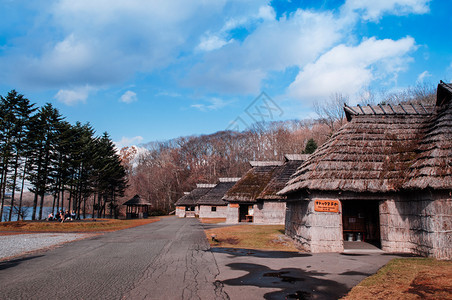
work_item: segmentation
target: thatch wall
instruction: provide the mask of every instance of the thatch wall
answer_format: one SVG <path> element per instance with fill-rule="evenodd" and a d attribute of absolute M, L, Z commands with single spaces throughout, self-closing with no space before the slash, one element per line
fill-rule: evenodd
<path fill-rule="evenodd" d="M 235 224 L 239 222 L 238 220 L 239 218 L 239 207 L 235 205 L 230 203 L 227 207 L 226 219 L 226 223 L 231 224 Z"/>
<path fill-rule="evenodd" d="M 440 259 L 450 259 L 452 256 L 452 224 L 450 221 L 452 218 L 452 200 L 450 195 L 444 194 L 437 194 L 432 196 L 415 194 L 410 194 L 398 199 L 391 199 L 385 201 L 380 204 L 380 217 L 382 250 L 392 252 L 412 253 L 425 256 L 430 256 Z"/>
<path fill-rule="evenodd" d="M 259 201 L 254 207 L 254 218 L 253 222 L 256 224 L 267 224 L 265 225 L 276 224 L 281 225 L 285 224 L 286 206 L 286 202 L 270 201 Z"/>
<path fill-rule="evenodd" d="M 341 214 L 337 213 L 318 212 L 314 211 L 314 200 L 306 201 L 293 201 L 287 203 L 287 211 L 285 225 L 286 235 L 294 239 L 297 244 L 303 249 L 314 253 L 327 252 L 339 252 L 343 251 L 343 238 Z"/>
<path fill-rule="evenodd" d="M 214 206 L 216 207 L 216 211 L 212 211 L 212 205 L 199 205 L 199 218 L 226 218 L 227 216 L 228 209 L 226 205 L 220 206 Z"/>

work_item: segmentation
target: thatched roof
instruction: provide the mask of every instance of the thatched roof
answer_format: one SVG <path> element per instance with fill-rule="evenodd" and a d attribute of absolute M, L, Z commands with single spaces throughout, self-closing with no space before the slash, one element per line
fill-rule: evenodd
<path fill-rule="evenodd" d="M 241 178 L 237 178 L 233 177 L 235 178 L 221 178 L 219 179 L 219 183 L 213 188 L 209 190 L 206 194 L 199 198 L 197 202 L 198 205 L 211 205 L 218 206 L 227 205 L 227 202 L 222 199 L 227 191 L 235 185 L 235 183 Z"/>
<path fill-rule="evenodd" d="M 276 168 L 273 174 L 273 177 L 265 187 L 262 192 L 258 195 L 256 199 L 261 200 L 283 200 L 287 197 L 282 195 L 277 195 L 277 192 L 284 188 L 286 184 L 290 178 L 295 172 L 300 165 L 307 159 L 309 155 L 305 154 L 286 154 L 284 164 Z"/>
<path fill-rule="evenodd" d="M 283 190 L 277 194 L 286 194 L 304 190 L 367 192 L 382 192 L 397 191 L 403 189 L 421 189 L 429 187 L 435 189 L 452 189 L 452 137 L 451 133 L 452 123 L 452 107 L 451 100 L 452 90 L 448 84 L 440 83 L 438 90 L 444 99 L 436 102 L 442 106 L 428 107 L 416 104 L 400 105 L 393 106 L 385 105 L 361 107 L 345 107 L 346 112 L 349 123 L 342 127 L 332 138 L 313 153 L 306 162 L 302 164 Z"/>
<path fill-rule="evenodd" d="M 135 195 L 134 197 L 124 203 L 123 204 L 123 205 L 130 206 L 151 206 L 151 204 L 147 201 L 143 199 L 138 195 Z"/>
<path fill-rule="evenodd" d="M 440 94 L 439 90 L 446 85 L 450 94 L 446 97 L 443 93 L 437 97 L 443 96 L 442 100 L 438 99 L 437 104 L 443 104 L 437 107 L 435 112 L 424 128 L 423 136 L 418 146 L 416 161 L 411 165 L 407 174 L 408 180 L 401 186 L 406 189 L 423 189 L 427 188 L 438 189 L 452 189 L 452 95 L 452 86 L 442 83 L 438 86 L 438 94 Z"/>
<path fill-rule="evenodd" d="M 234 202 L 245 202 L 247 203 L 256 202 L 256 199 L 266 186 L 273 177 L 273 174 L 277 168 L 283 164 L 283 162 L 276 161 L 278 162 L 252 162 L 251 164 L 253 167 L 228 191 L 223 198 L 224 200 Z"/>
<path fill-rule="evenodd" d="M 183 195 L 175 204 L 177 206 L 191 206 L 196 205 L 199 198 L 203 196 L 213 188 L 215 187 L 215 184 L 197 184 L 197 187 L 189 193 L 187 194 L 184 193 L 184 197 Z"/>

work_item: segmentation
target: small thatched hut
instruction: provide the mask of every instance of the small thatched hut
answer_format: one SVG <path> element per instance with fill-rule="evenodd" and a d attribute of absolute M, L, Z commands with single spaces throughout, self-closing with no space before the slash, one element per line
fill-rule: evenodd
<path fill-rule="evenodd" d="M 223 198 L 225 200 L 229 203 L 228 206 L 227 223 L 250 222 L 260 223 L 260 219 L 257 220 L 254 218 L 255 214 L 255 209 L 257 209 L 257 201 L 258 197 L 272 179 L 278 167 L 282 166 L 284 162 L 276 161 L 252 161 L 250 164 L 252 168 L 227 192 Z"/>
<path fill-rule="evenodd" d="M 215 187 L 215 184 L 197 184 L 196 188 L 190 192 L 186 192 L 175 204 L 176 208 L 176 216 L 181 217 L 194 217 L 198 215 L 198 208 L 197 201 L 211 189 Z"/>
<path fill-rule="evenodd" d="M 381 247 L 384 251 L 411 253 L 448 259 L 452 257 L 452 86 L 441 82 L 438 86 L 436 106 L 427 107 L 421 104 L 415 104 L 345 107 L 348 123 L 344 126 L 302 164 L 283 190 L 278 194 L 287 196 L 286 234 L 294 239 L 306 249 L 315 252 L 339 252 L 344 250 L 344 239 L 363 239 Z"/>
<path fill-rule="evenodd" d="M 147 218 L 149 214 L 149 209 L 151 205 L 149 202 L 143 199 L 138 195 L 135 195 L 135 196 L 123 204 L 124 205 L 126 206 L 126 218 L 129 219 L 143 218 Z"/>
<path fill-rule="evenodd" d="M 227 191 L 241 178 L 219 178 L 219 182 L 211 189 L 207 193 L 200 197 L 197 203 L 199 210 L 199 218 L 226 218 L 227 214 L 227 202 L 222 199 Z"/>

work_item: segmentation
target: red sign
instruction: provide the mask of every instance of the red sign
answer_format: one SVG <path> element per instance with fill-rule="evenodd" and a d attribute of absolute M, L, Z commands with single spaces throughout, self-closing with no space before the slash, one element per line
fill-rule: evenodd
<path fill-rule="evenodd" d="M 230 202 L 229 207 L 234 208 L 239 208 L 239 204 L 237 203 L 231 203 Z"/>
<path fill-rule="evenodd" d="M 330 200 L 316 199 L 315 202 L 315 211 L 320 212 L 335 212 L 335 213 L 339 212 L 339 208 L 340 204 L 339 205 L 339 200 Z"/>

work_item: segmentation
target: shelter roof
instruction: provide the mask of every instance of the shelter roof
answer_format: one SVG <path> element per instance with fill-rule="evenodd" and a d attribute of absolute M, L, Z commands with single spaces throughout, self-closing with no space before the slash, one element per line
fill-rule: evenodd
<path fill-rule="evenodd" d="M 130 206 L 151 206 L 151 204 L 147 201 L 143 199 L 138 195 L 136 195 L 129 200 L 124 203 L 123 204 L 123 205 Z"/>
<path fill-rule="evenodd" d="M 284 195 L 302 190 L 368 192 L 387 192 L 405 189 L 452 189 L 452 90 L 448 84 L 440 83 L 438 87 L 438 93 L 444 100 L 437 100 L 437 107 L 411 104 L 392 106 L 344 107 L 349 121 L 323 145 L 319 148 L 300 166 L 282 191 L 277 194 Z"/>

